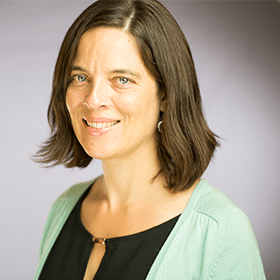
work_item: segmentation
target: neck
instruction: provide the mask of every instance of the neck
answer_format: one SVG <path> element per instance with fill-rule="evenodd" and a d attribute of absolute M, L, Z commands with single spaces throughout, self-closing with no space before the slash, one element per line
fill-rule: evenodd
<path fill-rule="evenodd" d="M 155 198 L 164 194 L 168 194 L 168 190 L 164 187 L 165 181 L 162 174 L 152 183 L 152 178 L 158 173 L 160 166 L 155 149 L 152 151 L 142 151 L 132 155 L 128 158 L 122 159 L 104 160 L 102 161 L 103 171 L 102 193 L 107 201 L 110 209 L 127 208 L 132 205 L 136 205 L 155 197 Z"/>

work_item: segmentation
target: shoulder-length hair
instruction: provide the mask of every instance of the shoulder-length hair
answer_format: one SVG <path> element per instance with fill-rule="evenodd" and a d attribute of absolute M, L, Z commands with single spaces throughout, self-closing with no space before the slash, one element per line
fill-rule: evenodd
<path fill-rule="evenodd" d="M 190 187 L 201 176 L 208 166 L 217 145 L 217 137 L 208 127 L 202 112 L 200 92 L 191 51 L 183 33 L 174 18 L 164 6 L 155 0 L 99 0 L 90 6 L 77 18 L 69 29 L 63 41 L 56 63 L 53 79 L 52 95 L 48 110 L 48 120 L 51 130 L 50 136 L 33 158 L 36 162 L 45 164 L 49 167 L 62 164 L 67 168 L 78 167 L 83 168 L 89 165 L 92 159 L 84 150 L 77 139 L 73 130 L 69 113 L 66 106 L 66 92 L 69 82 L 70 70 L 77 51 L 78 43 L 85 32 L 96 27 L 114 27 L 129 33 L 135 38 L 142 59 L 146 67 L 156 80 L 159 88 L 159 93 L 163 94 L 166 101 L 165 111 L 160 113 L 161 127 L 161 132 L 157 132 L 157 153 L 161 168 L 153 180 L 160 174 L 164 174 L 169 189 L 174 192 L 181 191 Z"/>

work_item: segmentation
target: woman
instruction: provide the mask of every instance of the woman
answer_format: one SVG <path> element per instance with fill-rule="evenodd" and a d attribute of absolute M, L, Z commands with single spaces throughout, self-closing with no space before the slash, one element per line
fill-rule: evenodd
<path fill-rule="evenodd" d="M 253 231 L 247 218 L 227 197 L 200 178 L 207 167 L 217 145 L 216 137 L 208 127 L 202 113 L 199 89 L 191 53 L 184 36 L 175 20 L 158 1 L 108 0 L 99 0 L 89 7 L 78 17 L 68 31 L 61 47 L 54 74 L 52 97 L 48 113 L 52 135 L 37 154 L 37 162 L 54 165 L 63 164 L 67 167 L 86 167 L 93 158 L 102 159 L 103 175 L 92 181 L 75 185 L 60 196 L 53 206 L 48 218 L 41 245 L 40 262 L 35 279 L 85 279 L 134 279 L 265 279 L 258 248 Z"/>

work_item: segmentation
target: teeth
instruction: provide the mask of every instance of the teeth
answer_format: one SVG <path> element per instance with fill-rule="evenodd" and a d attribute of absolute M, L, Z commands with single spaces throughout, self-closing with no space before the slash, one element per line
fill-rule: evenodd
<path fill-rule="evenodd" d="M 93 128 L 99 129 L 101 128 L 105 128 L 115 125 L 118 121 L 113 122 L 109 123 L 101 122 L 88 122 L 87 120 L 87 125 L 88 125 Z"/>

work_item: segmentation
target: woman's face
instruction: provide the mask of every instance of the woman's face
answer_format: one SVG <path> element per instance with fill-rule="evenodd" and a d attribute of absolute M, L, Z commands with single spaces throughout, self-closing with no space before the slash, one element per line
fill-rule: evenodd
<path fill-rule="evenodd" d="M 71 79 L 66 95 L 66 102 L 71 118 L 74 131 L 79 141 L 89 156 L 99 159 L 125 158 L 138 153 L 146 153 L 155 147 L 155 135 L 159 116 L 160 106 L 156 81 L 145 67 L 142 61 L 133 36 L 118 29 L 105 27 L 101 27 L 87 31 L 82 36 L 78 47 L 77 54 L 72 66 Z"/>

